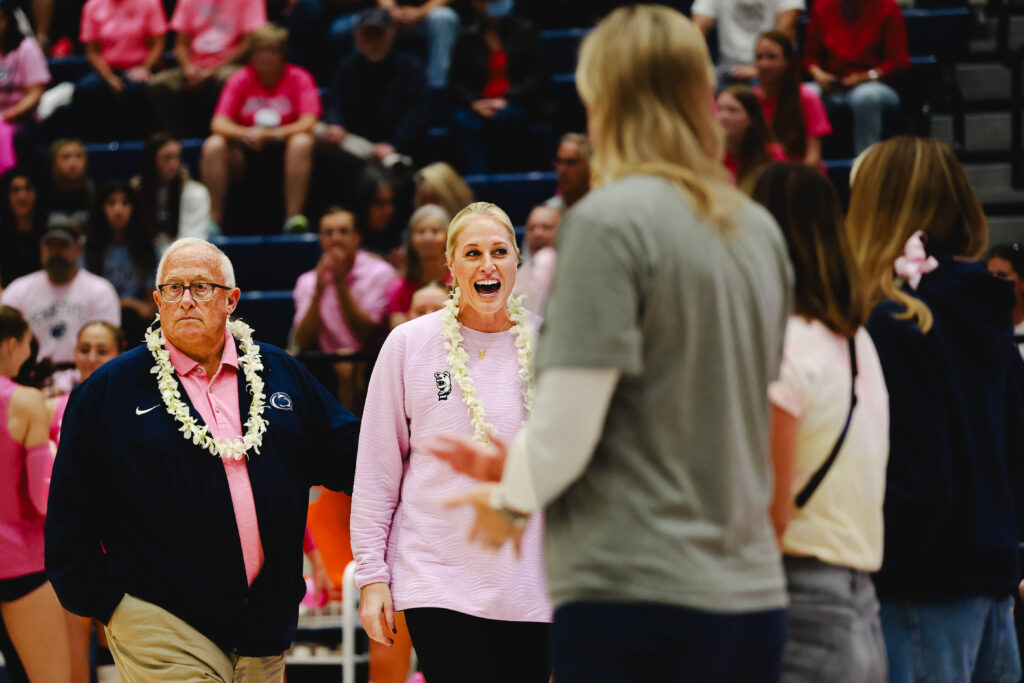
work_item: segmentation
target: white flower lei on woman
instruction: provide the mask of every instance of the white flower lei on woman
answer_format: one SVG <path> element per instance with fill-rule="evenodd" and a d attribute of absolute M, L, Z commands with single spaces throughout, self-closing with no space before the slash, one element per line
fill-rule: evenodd
<path fill-rule="evenodd" d="M 236 320 L 227 322 L 227 328 L 240 343 L 241 354 L 239 361 L 252 396 L 248 420 L 244 423 L 247 431 L 241 439 L 228 441 L 211 437 L 208 426 L 199 423 L 192 415 L 186 403 L 182 401 L 178 383 L 160 330 L 153 327 L 161 320 L 159 315 L 147 331 L 145 337 L 147 347 L 157 363 L 149 372 L 157 375 L 159 389 L 167 410 L 181 425 L 180 429 L 185 439 L 216 456 L 233 458 L 240 461 L 251 448 L 257 455 L 268 425 L 262 414 L 265 406 L 264 383 L 259 371 L 263 369 L 258 345 L 254 344 L 252 338 L 252 329 L 242 321 Z"/>
<path fill-rule="evenodd" d="M 457 317 L 461 298 L 457 284 L 453 294 L 448 300 L 441 315 L 443 337 L 447 355 L 446 359 L 450 367 L 453 378 L 461 390 L 463 401 L 469 409 L 475 438 L 484 445 L 490 444 L 490 435 L 494 430 L 493 424 L 486 422 L 484 407 L 477 394 L 475 385 L 466 365 L 469 357 L 462 345 L 461 323 Z M 526 310 L 521 306 L 520 297 L 509 296 L 506 306 L 510 320 L 513 324 L 512 330 L 515 334 L 519 369 L 518 374 L 522 384 L 523 404 L 531 416 L 534 406 L 534 379 L 531 366 L 532 358 L 532 340 L 526 324 Z"/>

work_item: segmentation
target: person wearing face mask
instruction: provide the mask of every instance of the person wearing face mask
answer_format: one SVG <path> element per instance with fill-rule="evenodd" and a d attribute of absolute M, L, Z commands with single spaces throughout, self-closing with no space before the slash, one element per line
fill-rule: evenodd
<path fill-rule="evenodd" d="M 465 173 L 479 173 L 496 170 L 524 170 L 527 162 L 518 132 L 543 109 L 547 98 L 548 68 L 543 44 L 535 28 L 529 21 L 513 15 L 514 0 L 471 0 L 475 20 L 461 32 L 453 51 L 450 90 L 456 109 L 454 120 L 462 144 Z"/>
<path fill-rule="evenodd" d="M 370 639 L 391 646 L 397 633 L 396 612 L 403 612 L 425 678 L 432 683 L 545 683 L 549 680 L 548 639 L 551 615 L 544 576 L 540 514 L 531 516 L 520 545 L 495 552 L 478 547 L 466 538 L 470 515 L 445 510 L 437 499 L 473 488 L 473 480 L 438 463 L 421 449 L 428 436 L 439 431 L 454 431 L 487 443 L 491 438 L 511 439 L 530 417 L 533 405 L 533 382 L 529 356 L 541 319 L 524 310 L 511 294 L 515 283 L 518 252 L 511 220 L 497 205 L 474 202 L 454 217 L 446 234 L 446 261 L 457 288 L 445 308 L 395 327 L 382 348 L 370 381 L 358 453 L 351 516 L 351 543 L 357 566 L 354 581 L 361 590 L 360 619 Z"/>
<path fill-rule="evenodd" d="M 429 204 L 416 210 L 410 218 L 405 241 L 406 265 L 403 277 L 393 282 L 389 288 L 388 310 L 391 329 L 410 318 L 413 295 L 424 282 L 439 281 L 450 283 L 451 277 L 445 263 L 445 235 L 450 216 L 440 206 Z"/>
<path fill-rule="evenodd" d="M 40 239 L 40 257 L 43 269 L 14 280 L 0 296 L 0 302 L 18 310 L 26 317 L 39 344 L 39 358 L 49 358 L 56 364 L 73 363 L 76 335 L 85 323 L 92 320 L 104 320 L 120 326 L 121 316 L 120 300 L 114 286 L 103 278 L 78 267 L 82 252 L 80 226 L 69 222 L 58 222 L 50 225 Z"/>

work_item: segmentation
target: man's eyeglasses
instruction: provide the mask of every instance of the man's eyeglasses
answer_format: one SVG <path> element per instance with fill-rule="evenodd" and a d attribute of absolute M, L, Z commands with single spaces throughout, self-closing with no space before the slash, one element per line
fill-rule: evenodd
<path fill-rule="evenodd" d="M 162 284 L 157 286 L 162 299 L 166 302 L 171 303 L 176 302 L 182 298 L 185 290 L 189 291 L 195 301 L 209 301 L 213 296 L 216 289 L 229 290 L 233 288 L 218 284 L 205 282 L 195 282 L 188 285 L 177 283 Z"/>

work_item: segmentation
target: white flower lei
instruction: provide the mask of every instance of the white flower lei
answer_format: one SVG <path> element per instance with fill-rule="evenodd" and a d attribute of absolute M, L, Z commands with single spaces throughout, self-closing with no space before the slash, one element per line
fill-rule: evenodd
<path fill-rule="evenodd" d="M 145 337 L 147 347 L 157 363 L 149 372 L 157 375 L 159 389 L 168 413 L 181 423 L 179 430 L 187 440 L 216 456 L 233 458 L 240 461 L 251 448 L 257 455 L 268 425 L 262 414 L 265 406 L 264 383 L 259 371 L 263 369 L 258 345 L 253 343 L 251 327 L 238 320 L 227 322 L 227 328 L 240 343 L 242 355 L 238 358 L 252 396 L 248 420 L 244 423 L 247 431 L 242 438 L 229 441 L 211 437 L 208 426 L 202 424 L 193 417 L 186 403 L 182 401 L 178 383 L 160 329 L 153 327 L 161 320 L 159 315 L 147 331 Z"/>
<path fill-rule="evenodd" d="M 469 409 L 475 437 L 481 444 L 490 445 L 490 436 L 495 427 L 486 421 L 484 407 L 477 394 L 474 382 L 467 369 L 468 354 L 462 346 L 461 323 L 457 317 L 461 298 L 457 285 L 453 294 L 446 303 L 441 315 L 443 337 L 447 354 L 446 359 L 450 367 L 453 378 L 461 390 L 463 401 Z M 532 340 L 526 324 L 526 312 L 521 303 L 521 297 L 509 296 L 506 305 L 510 320 L 513 324 L 512 330 L 515 334 L 519 369 L 518 374 L 522 384 L 523 404 L 532 416 L 534 405 L 534 379 L 532 371 Z"/>

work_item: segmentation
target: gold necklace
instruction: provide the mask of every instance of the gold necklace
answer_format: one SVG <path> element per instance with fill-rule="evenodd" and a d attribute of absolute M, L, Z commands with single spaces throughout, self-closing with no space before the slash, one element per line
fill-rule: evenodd
<path fill-rule="evenodd" d="M 515 324 L 510 318 L 498 333 L 501 333 L 509 330 Z M 482 360 L 485 359 L 486 353 L 486 349 L 479 349 L 478 352 L 478 358 Z M 456 316 L 461 325 L 461 319 Z"/>

